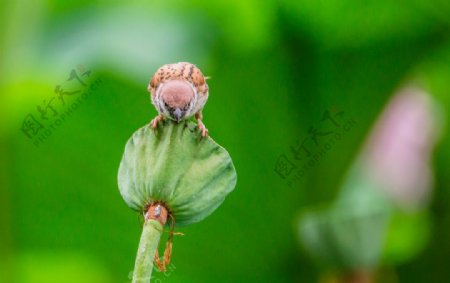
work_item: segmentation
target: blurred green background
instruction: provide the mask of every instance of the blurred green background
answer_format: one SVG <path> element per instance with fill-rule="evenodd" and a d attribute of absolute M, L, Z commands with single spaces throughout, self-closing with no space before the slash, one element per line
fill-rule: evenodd
<path fill-rule="evenodd" d="M 304 250 L 299 242 L 297 224 L 299 213 L 310 207 L 327 205 L 335 200 L 344 177 L 366 136 L 390 96 L 407 81 L 415 81 L 424 86 L 448 114 L 450 110 L 450 2 L 418 0 L 399 2 L 385 0 L 371 1 L 256 0 L 236 1 L 85 1 L 4 1 L 0 9 L 0 152 L 0 282 L 129 282 L 143 220 L 126 206 L 117 189 L 117 171 L 125 143 L 132 133 L 157 114 L 150 102 L 146 84 L 160 65 L 181 61 L 194 62 L 209 79 L 210 98 L 202 114 L 211 136 L 230 152 L 238 174 L 238 185 L 220 208 L 204 221 L 178 230 L 186 235 L 175 238 L 172 264 L 166 273 L 154 271 L 154 282 L 318 282 L 329 270 Z M 450 259 L 450 125 L 444 122 L 444 131 L 433 157 L 435 192 L 428 208 L 430 232 L 428 242 L 422 250 L 396 266 L 387 267 L 391 282 L 450 282 L 448 263 Z M 329 109 L 343 111 L 345 119 L 353 119 L 355 125 L 301 178 L 290 184 L 273 169 L 282 154 L 292 159 L 291 147 L 307 135 L 311 125 L 319 125 L 324 112 Z M 29 136 L 23 131 L 26 124 Z"/>

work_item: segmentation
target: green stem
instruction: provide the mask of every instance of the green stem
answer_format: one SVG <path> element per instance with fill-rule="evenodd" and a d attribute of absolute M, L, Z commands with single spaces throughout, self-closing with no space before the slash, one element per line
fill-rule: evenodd
<path fill-rule="evenodd" d="M 159 221 L 152 219 L 147 219 L 144 224 L 142 233 L 139 244 L 133 275 L 132 283 L 146 283 L 150 282 L 153 267 L 153 263 L 154 259 L 163 230 L 163 225 Z"/>

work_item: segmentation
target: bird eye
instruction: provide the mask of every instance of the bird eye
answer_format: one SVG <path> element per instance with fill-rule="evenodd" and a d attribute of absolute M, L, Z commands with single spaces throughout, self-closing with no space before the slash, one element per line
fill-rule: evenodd
<path fill-rule="evenodd" d="M 170 106 L 165 102 L 164 101 L 164 105 L 166 109 L 170 112 L 172 112 L 176 109 L 175 108 Z"/>

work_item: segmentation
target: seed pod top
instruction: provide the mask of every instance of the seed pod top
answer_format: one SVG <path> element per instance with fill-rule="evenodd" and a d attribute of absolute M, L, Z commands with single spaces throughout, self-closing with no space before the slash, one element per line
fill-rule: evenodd
<path fill-rule="evenodd" d="M 157 136 L 149 126 L 143 127 L 134 133 L 127 143 L 119 169 L 118 182 L 120 193 L 130 208 L 142 212 L 151 204 L 157 202 L 164 204 L 174 218 L 177 225 L 187 225 L 201 220 L 213 212 L 223 201 L 227 194 L 234 189 L 236 182 L 236 173 L 231 159 L 227 151 L 216 143 L 209 137 L 205 137 L 199 141 L 199 132 L 195 123 L 188 121 L 177 123 L 170 120 L 166 120 L 159 125 Z"/>

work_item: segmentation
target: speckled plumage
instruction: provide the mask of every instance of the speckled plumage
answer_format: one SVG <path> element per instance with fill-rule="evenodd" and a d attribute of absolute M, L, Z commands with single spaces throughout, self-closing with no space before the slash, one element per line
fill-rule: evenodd
<path fill-rule="evenodd" d="M 186 62 L 181 62 L 177 63 L 164 65 L 158 69 L 150 81 L 148 89 L 151 94 L 151 99 L 152 103 L 158 111 L 159 115 L 151 121 L 151 126 L 155 129 L 158 123 L 165 118 L 169 118 L 178 122 L 182 120 L 188 119 L 195 115 L 199 127 L 204 137 L 208 134 L 207 130 L 201 120 L 203 116 L 201 112 L 208 98 L 208 86 L 205 78 L 200 70 L 193 64 Z"/>

